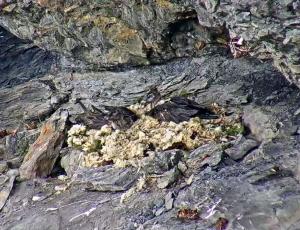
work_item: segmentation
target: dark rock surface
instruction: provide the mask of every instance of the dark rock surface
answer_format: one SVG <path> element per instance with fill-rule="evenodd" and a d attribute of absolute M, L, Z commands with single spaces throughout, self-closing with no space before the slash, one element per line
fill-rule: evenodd
<path fill-rule="evenodd" d="M 272 58 L 276 67 L 289 79 L 299 85 L 300 63 L 299 56 L 300 32 L 299 27 L 300 5 L 299 0 L 270 1 L 250 0 L 160 0 L 152 1 L 138 0 L 110 1 L 80 0 L 66 1 L 58 0 L 54 1 L 44 0 L 30 1 L 12 1 L 0 11 L 0 24 L 21 38 L 31 40 L 37 45 L 48 50 L 56 51 L 80 62 L 85 66 L 96 68 L 105 68 L 123 65 L 146 65 L 150 63 L 157 63 L 177 57 L 196 55 L 206 45 L 217 44 L 230 46 L 230 38 L 243 38 L 251 54 L 263 59 Z"/>
<path fill-rule="evenodd" d="M 40 49 L 31 42 L 22 40 L 16 37 L 1 27 L 0 28 L 0 88 L 10 87 L 26 82 L 34 78 L 40 77 L 51 70 L 51 66 L 54 65 L 57 59 L 56 55 L 52 54 L 48 51 Z"/>
<path fill-rule="evenodd" d="M 246 139 L 246 138 L 242 136 L 236 140 L 232 147 L 229 148 L 225 150 L 225 153 L 229 155 L 233 160 L 238 160 L 244 158 L 244 156 L 254 150 L 259 144 L 256 140 L 250 139 Z"/>
<path fill-rule="evenodd" d="M 10 88 L 0 90 L 0 94 L 7 96 L 1 105 L 1 127 L 6 128 L 13 127 L 20 120 L 34 121 L 39 111 L 47 111 L 46 119 L 59 108 L 68 110 L 72 116 L 82 112 L 81 108 L 73 103 L 78 97 L 83 98 L 86 105 L 92 104 L 98 107 L 102 105 L 129 105 L 140 100 L 152 86 L 156 86 L 165 98 L 188 92 L 189 96 L 202 105 L 216 102 L 225 107 L 228 113 L 243 113 L 243 119 L 248 128 L 244 138 L 253 139 L 255 143 L 248 146 L 246 141 L 232 143 L 231 152 L 225 153 L 224 146 L 213 143 L 201 147 L 191 153 L 171 152 L 156 153 L 143 160 L 140 168 L 116 169 L 108 166 L 87 170 L 76 168 L 77 155 L 65 159 L 62 164 L 73 166 L 66 169 L 71 178 L 65 181 L 51 178 L 20 182 L 16 182 L 13 189 L 0 214 L 1 229 L 171 229 L 210 229 L 214 229 L 219 218 L 225 218 L 229 221 L 227 229 L 297 229 L 300 219 L 299 186 L 299 136 L 297 132 L 300 120 L 299 114 L 300 96 L 298 88 L 290 83 L 268 62 L 261 62 L 253 58 L 233 59 L 219 48 L 203 50 L 201 57 L 175 60 L 162 65 L 140 68 L 118 72 L 62 72 L 45 76 Z M 199 210 L 200 219 L 182 221 L 177 218 L 177 211 L 186 207 Z M 131 190 L 138 184 L 138 178 L 150 175 L 157 182 L 148 184 L 142 190 Z M 23 113 L 28 107 L 31 115 L 26 117 Z M 66 148 L 61 151 L 63 159 L 68 152 Z M 3 154 L 14 154 L 7 151 L 5 144 Z M 129 191 L 133 191 L 132 195 L 124 196 Z M 8 159 L 3 157 L 2 163 Z M 68 98 L 63 101 L 58 98 Z"/>
<path fill-rule="evenodd" d="M 3 68 L 2 83 L 0 90 L 0 131 L 18 129 L 0 138 L 0 163 L 2 174 L 0 178 L 0 203 L 4 206 L 0 213 L 0 229 L 171 229 L 215 229 L 219 218 L 228 219 L 228 229 L 298 229 L 300 222 L 300 175 L 299 127 L 300 123 L 300 96 L 299 89 L 287 81 L 283 74 L 273 67 L 271 62 L 248 57 L 233 59 L 224 48 L 208 47 L 198 52 L 200 56 L 177 59 L 159 65 L 115 71 L 69 71 L 64 62 L 59 71 L 53 70 L 53 62 L 39 57 L 53 60 L 51 55 L 37 48 L 31 49 L 38 56 L 21 58 L 29 42 L 11 42 L 11 48 L 2 52 L 0 57 L 20 55 L 8 62 L 13 66 Z M 141 100 L 155 85 L 164 98 L 180 95 L 188 96 L 204 106 L 216 102 L 225 108 L 228 114 L 242 113 L 242 120 L 246 127 L 244 135 L 237 141 L 231 142 L 229 146 L 211 142 L 191 152 L 176 150 L 150 154 L 141 161 L 139 167 L 121 169 L 105 166 L 88 170 L 77 166 L 82 152 L 68 148 L 60 141 L 53 145 L 56 152 L 55 156 L 66 171 L 68 179 L 58 178 L 53 171 L 50 177 L 21 182 L 17 176 L 19 170 L 11 170 L 19 167 L 28 148 L 35 140 L 42 124 L 61 110 L 67 110 L 71 116 L 84 112 L 75 101 L 81 97 L 86 106 L 128 106 Z M 71 30 L 64 30 L 66 26 L 77 26 L 68 21 L 67 13 L 88 13 L 79 1 L 72 1 L 83 11 L 68 9 L 65 18 L 61 18 L 61 13 L 57 6 L 61 1 L 17 1 L 2 10 L 0 21 L 21 37 L 27 37 L 39 44 L 64 53 L 65 44 L 74 44 L 81 56 L 85 37 L 81 35 L 91 31 L 82 29 L 75 36 Z M 151 1 L 150 6 L 139 5 L 146 15 L 154 16 L 143 21 L 138 17 L 137 2 L 124 10 L 124 0 L 112 14 L 124 12 L 116 22 L 108 22 L 106 29 L 117 34 L 116 30 L 124 27 L 123 20 L 130 21 L 128 12 L 141 24 L 146 24 L 157 16 L 161 31 L 155 31 L 156 26 L 151 24 L 154 32 L 147 35 L 150 41 L 157 41 L 155 35 L 161 34 L 164 28 L 177 23 L 171 10 L 162 8 L 181 4 L 188 1 Z M 202 8 L 214 15 L 219 14 L 231 23 L 230 17 L 246 9 L 255 15 L 254 19 L 260 21 L 259 14 L 270 14 L 261 1 L 252 1 L 247 4 L 242 1 L 232 1 L 227 6 L 224 2 L 212 1 L 201 1 L 194 6 L 198 15 L 206 15 Z M 187 45 L 182 49 L 178 44 L 186 44 L 180 40 L 182 33 L 177 31 L 174 36 L 169 37 L 175 50 L 173 54 L 162 44 L 154 55 L 161 53 L 162 60 L 182 55 L 180 51 L 188 52 Z M 136 65 L 144 54 L 129 52 L 131 42 L 127 46 L 114 39 L 111 49 L 122 57 L 128 53 L 139 59 L 131 59 Z M 181 208 L 198 209 L 199 218 L 192 220 L 179 220 L 176 215 Z M 296 15 L 297 1 L 283 1 L 274 6 L 272 13 L 284 3 Z M 190 6 L 175 9 L 183 23 L 187 21 L 192 24 L 188 15 L 183 14 Z M 100 1 L 89 6 L 96 11 L 102 9 L 93 6 L 106 4 L 108 10 L 115 1 Z M 15 38 L 6 32 L 0 40 L 0 47 L 4 46 L 2 42 Z M 48 29 L 41 34 L 36 30 L 36 37 L 31 37 L 35 26 Z M 54 27 L 45 27 L 54 20 L 65 20 L 66 24 L 56 23 Z M 149 179 L 143 188 L 139 189 L 139 184 L 145 178 Z M 219 23 L 218 19 L 210 21 L 208 16 L 205 23 Z M 166 24 L 160 24 L 161 20 L 170 17 Z M 26 20 L 34 17 L 36 24 Z M 220 13 L 225 8 L 230 14 Z M 86 55 L 90 52 L 91 46 L 87 47 Z M 159 5 L 162 9 L 150 7 Z M 13 11 L 21 11 L 18 16 Z M 58 42 L 57 46 L 53 45 L 54 40 Z M 69 61 L 72 68 L 76 65 Z M 292 41 L 290 48 L 295 48 Z M 275 27 L 274 34 L 279 32 Z M 233 29 L 239 32 L 239 27 Z"/>
<path fill-rule="evenodd" d="M 68 100 L 68 92 L 61 94 L 61 92 L 58 93 L 55 88 L 53 88 L 47 84 L 52 82 L 52 80 L 48 78 L 46 81 L 40 79 L 33 81 L 27 82 L 23 84 L 8 88 L 1 89 L 0 94 L 0 114 L 1 118 L 0 123 L 0 129 L 10 128 L 13 129 L 26 124 L 35 123 L 35 126 L 39 124 L 52 114 L 62 104 Z M 3 79 L 7 77 L 7 75 L 3 75 Z"/>

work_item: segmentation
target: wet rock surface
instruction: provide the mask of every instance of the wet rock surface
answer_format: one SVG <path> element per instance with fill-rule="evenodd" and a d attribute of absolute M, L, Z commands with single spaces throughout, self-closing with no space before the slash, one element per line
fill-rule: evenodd
<path fill-rule="evenodd" d="M 247 57 L 234 59 L 223 49 L 217 47 L 202 49 L 200 57 L 178 59 L 159 65 L 119 71 L 110 71 L 70 72 L 66 69 L 7 88 L 0 90 L 0 124 L 1 130 L 13 130 L 0 139 L 0 163 L 2 172 L 1 203 L 0 221 L 2 229 L 171 229 L 216 229 L 220 219 L 228 220 L 228 229 L 297 229 L 300 220 L 299 185 L 299 116 L 300 98 L 299 89 L 288 82 L 282 74 L 268 61 L 262 62 L 256 59 Z M 18 168 L 23 159 L 25 151 L 18 151 L 24 146 L 31 145 L 31 155 L 40 148 L 33 148 L 39 141 L 32 145 L 37 137 L 41 126 L 51 123 L 61 131 L 68 127 L 67 121 L 60 125 L 59 120 L 53 121 L 53 116 L 61 111 L 67 111 L 71 118 L 83 112 L 79 105 L 73 103 L 80 97 L 86 106 L 127 106 L 140 101 L 152 86 L 156 86 L 164 98 L 181 95 L 188 96 L 203 106 L 216 102 L 225 108 L 228 114 L 243 113 L 242 120 L 246 128 L 241 138 L 224 145 L 212 142 L 193 151 L 172 150 L 150 154 L 143 159 L 139 168 L 130 167 L 121 169 L 109 165 L 96 168 L 87 169 L 77 166 L 81 151 L 68 149 L 60 139 L 55 144 L 47 146 L 45 153 L 57 153 L 53 156 L 49 154 L 44 155 L 52 162 L 57 158 L 69 177 L 65 179 L 56 176 L 54 172 L 48 177 L 25 181 L 19 181 L 18 170 L 11 172 L 12 168 Z M 179 210 L 197 210 L 196 218 L 178 219 Z M 56 7 L 45 1 L 39 1 L 42 9 L 46 7 Z M 145 185 L 138 190 L 140 179 L 147 178 Z M 5 82 L 11 75 L 1 75 Z M 169 1 L 158 1 L 166 5 Z M 37 127 L 31 122 L 38 122 Z M 32 134 L 35 138 L 27 138 Z"/>

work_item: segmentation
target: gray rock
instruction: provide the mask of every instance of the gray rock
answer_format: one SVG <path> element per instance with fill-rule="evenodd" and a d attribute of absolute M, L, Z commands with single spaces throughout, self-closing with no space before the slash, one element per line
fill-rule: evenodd
<path fill-rule="evenodd" d="M 21 165 L 23 160 L 23 157 L 14 157 L 16 158 L 9 159 L 8 158 L 7 163 L 9 167 L 9 168 L 14 169 L 20 168 Z"/>
<path fill-rule="evenodd" d="M 18 132 L 14 135 L 10 135 L 6 137 L 5 138 L 5 151 L 7 155 L 8 159 L 13 157 L 18 156 L 24 157 L 26 154 L 28 150 L 30 145 L 34 143 L 34 142 L 37 138 L 39 136 L 40 130 L 26 130 L 24 131 Z"/>
<path fill-rule="evenodd" d="M 277 2 L 270 2 L 254 0 L 250 2 L 245 0 L 240 1 L 230 0 L 219 1 L 195 0 L 144 2 L 130 0 L 109 2 L 105 1 L 85 1 L 80 0 L 73 2 L 54 1 L 32 2 L 28 13 L 28 3 L 22 2 L 7 7 L 13 7 L 8 14 L 4 11 L 0 13 L 1 25 L 7 28 L 19 37 L 28 39 L 44 49 L 58 52 L 70 58 L 69 64 L 64 60 L 65 66 L 96 68 L 108 68 L 121 65 L 146 65 L 178 57 L 197 55 L 203 46 L 217 43 L 221 45 L 228 44 L 231 38 L 241 37 L 245 40 L 249 49 L 249 53 L 262 59 L 272 58 L 276 67 L 290 80 L 299 85 L 299 27 L 299 7 L 297 1 L 290 0 Z M 41 58 L 50 58 L 41 52 Z"/>
<path fill-rule="evenodd" d="M 106 3 L 106 1 L 93 1 L 85 2 L 79 1 L 76 3 L 58 1 L 51 3 L 47 2 L 42 3 L 38 2 L 32 2 L 31 9 L 34 14 L 43 16 L 34 19 L 25 11 L 29 4 L 23 3 L 17 4 L 11 15 L 1 14 L 1 25 L 8 28 L 20 37 L 34 40 L 37 45 L 45 49 L 55 51 L 83 62 L 86 65 L 98 68 L 101 67 L 109 67 L 117 65 L 146 65 L 150 63 L 156 63 L 170 58 L 191 55 L 198 52 L 205 44 L 216 40 L 214 35 L 222 33 L 222 29 L 216 29 L 208 30 L 198 24 L 196 12 L 187 3 L 164 2 L 151 2 L 143 3 L 131 1 Z M 15 17 L 14 12 L 18 11 L 22 18 Z M 44 28 L 52 28 L 45 33 Z M 116 9 L 113 4 L 119 4 Z M 25 18 L 28 23 L 24 25 Z M 78 20 L 78 18 L 84 18 L 84 20 Z"/>
<path fill-rule="evenodd" d="M 272 139 L 278 135 L 278 130 L 277 123 L 278 125 L 278 120 L 277 118 L 258 108 L 246 108 L 244 112 L 243 119 L 244 124 L 251 130 L 251 132 L 259 141 L 270 140 Z"/>
<path fill-rule="evenodd" d="M 0 88 L 9 87 L 15 86 L 34 79 L 39 78 L 50 71 L 52 66 L 56 63 L 57 56 L 45 50 L 39 48 L 33 44 L 33 42 L 23 40 L 18 38 L 4 29 L 0 28 L 0 72 L 1 70 Z M 10 52 L 10 55 L 7 53 Z"/>
<path fill-rule="evenodd" d="M 161 174 L 177 166 L 177 165 L 183 157 L 183 152 L 184 151 L 175 149 L 173 150 L 166 151 L 160 152 L 149 152 L 149 157 L 145 157 L 145 158 L 141 160 L 140 166 L 143 171 L 147 174 Z"/>
<path fill-rule="evenodd" d="M 155 216 L 159 216 L 164 212 L 166 211 L 165 207 L 163 207 L 159 208 L 155 213 Z"/>
<path fill-rule="evenodd" d="M 1 159 L 3 159 L 5 152 L 5 145 L 4 144 L 0 144 L 0 153 Z"/>
<path fill-rule="evenodd" d="M 167 211 L 171 210 L 173 208 L 173 204 L 175 199 L 174 200 L 174 196 L 173 192 L 169 192 L 165 197 L 165 207 Z"/>
<path fill-rule="evenodd" d="M 64 168 L 64 169 L 69 177 L 72 177 L 76 172 L 79 167 L 80 163 L 80 156 L 84 153 L 81 151 L 73 149 L 66 148 L 62 150 L 60 154 L 62 155 L 60 163 L 62 168 Z"/>
<path fill-rule="evenodd" d="M 231 59 L 220 48 L 203 50 L 201 57 L 176 60 L 160 65 L 129 70 L 73 73 L 71 81 L 71 73 L 62 71 L 55 76 L 42 78 L 51 80 L 48 85 L 34 81 L 9 89 L 8 109 L 3 102 L 0 112 L 6 114 L 19 99 L 24 105 L 18 107 L 17 115 L 29 104 L 50 104 L 54 91 L 59 95 L 68 90 L 70 98 L 84 97 L 86 105 L 128 105 L 136 102 L 145 95 L 150 86 L 157 85 L 164 98 L 180 94 L 184 88 L 201 104 L 209 104 L 216 102 L 234 114 L 246 112 L 253 122 L 255 128 L 249 129 L 264 140 L 259 147 L 245 156 L 241 161 L 228 164 L 226 160 L 221 158 L 224 146 L 217 143 L 209 143 L 192 152 L 187 152 L 173 161 L 164 156 L 157 156 L 145 162 L 150 172 L 157 172 L 164 177 L 160 182 L 169 189 L 159 189 L 151 180 L 146 182 L 146 187 L 129 198 L 127 202 L 120 204 L 121 195 L 118 191 L 127 192 L 144 173 L 135 168 L 117 169 L 110 166 L 93 169 L 77 169 L 72 179 L 72 185 L 64 192 L 52 196 L 40 202 L 32 202 L 32 196 L 55 185 L 54 177 L 38 184 L 38 180 L 16 183 L 14 189 L 5 205 L 5 212 L 0 212 L 0 221 L 2 229 L 32 229 L 32 222 L 41 229 L 53 228 L 76 229 L 169 229 L 171 225 L 173 229 L 214 229 L 219 216 L 225 218 L 229 221 L 228 229 L 294 229 L 298 226 L 300 185 L 296 178 L 299 168 L 297 160 L 299 153 L 299 136 L 290 131 L 300 124 L 299 116 L 295 113 L 300 106 L 299 91 L 267 62 L 262 63 L 252 58 Z M 177 212 L 181 207 L 197 208 L 201 214 L 201 220 L 179 222 L 176 217 Z M 182 181 L 175 177 L 181 160 L 188 167 L 183 176 L 194 175 L 192 184 L 182 186 Z M 232 1 L 227 5 L 220 1 L 220 7 L 235 7 L 243 9 L 250 6 L 243 1 Z M 74 114 L 82 112 L 71 101 L 59 105 Z M 219 11 L 219 5 L 206 3 L 199 6 L 208 8 L 212 15 Z M 259 116 L 266 118 L 267 123 L 262 133 L 255 131 L 260 121 Z M 179 47 L 181 35 L 173 37 L 175 50 L 180 56 L 183 50 Z M 19 119 L 11 115 L 12 120 L 4 116 L 3 124 L 10 124 L 12 128 Z M 172 199 L 165 202 L 166 195 L 171 192 L 177 195 L 169 212 L 165 207 L 171 207 Z M 100 44 L 99 31 L 93 31 L 88 38 L 96 38 L 93 44 Z M 19 28 L 20 33 L 31 33 L 28 23 Z M 14 90 L 27 88 L 27 93 L 13 97 Z M 268 13 L 268 7 L 253 9 L 254 14 L 258 15 L 262 12 Z M 46 25 L 55 13 L 49 9 L 51 16 L 41 14 Z M 41 98 L 41 91 L 49 95 L 38 102 L 33 99 L 38 91 L 37 98 Z M 269 138 L 267 130 L 275 128 L 276 137 Z M 250 20 L 245 12 L 238 20 Z M 144 7 L 145 14 L 150 15 L 149 8 Z M 74 41 L 69 40 L 69 48 L 72 49 Z M 250 1 L 260 7 L 261 2 Z M 103 192 L 92 192 L 87 189 L 98 190 Z M 53 82 L 55 90 L 49 90 Z M 7 92 L 8 89 L 1 89 L 0 93 Z M 161 10 L 156 15 L 161 15 L 165 11 Z M 49 228 L 49 219 L 53 222 Z M 153 167 L 161 161 L 161 165 Z M 41 7 L 42 13 L 46 6 Z M 168 156 L 175 156 L 174 152 Z M 259 111 L 258 117 L 254 114 Z M 35 11 L 35 5 L 31 9 Z"/>
<path fill-rule="evenodd" d="M 78 169 L 73 176 L 72 180 L 74 183 L 82 185 L 85 189 L 94 191 L 111 192 L 116 192 L 128 190 L 139 177 L 139 174 L 135 168 L 113 168 L 110 166 L 104 166 L 106 167 L 94 168 L 86 168 Z"/>
<path fill-rule="evenodd" d="M 10 229 L 16 230 L 29 229 L 35 230 L 39 230 L 41 227 L 42 226 L 46 226 L 47 224 L 49 230 L 58 230 L 60 229 L 59 224 L 59 217 L 57 214 L 53 213 L 49 213 L 42 216 L 32 216 L 25 221 L 24 220 L 22 224 L 17 224 Z"/>
<path fill-rule="evenodd" d="M 21 179 L 31 179 L 39 177 L 43 177 L 48 176 L 51 172 L 58 156 L 65 139 L 66 124 L 68 117 L 68 112 L 60 109 L 54 114 L 51 117 L 43 126 L 41 129 L 41 132 L 38 138 L 30 147 L 24 159 L 20 168 L 20 175 Z"/>
<path fill-rule="evenodd" d="M 176 166 L 175 168 L 172 169 L 166 172 L 159 176 L 159 178 L 157 180 L 157 187 L 161 189 L 166 188 L 175 182 L 176 182 L 180 175 L 180 173 Z"/>
<path fill-rule="evenodd" d="M 245 137 L 241 136 L 240 138 L 235 141 L 232 147 L 225 150 L 226 153 L 234 160 L 239 160 L 241 159 L 252 150 L 258 146 L 259 144 L 258 142 L 252 139 L 246 139 Z"/>
<path fill-rule="evenodd" d="M 181 173 L 185 173 L 186 172 L 188 168 L 186 164 L 181 161 L 180 161 L 177 166 Z"/>
<path fill-rule="evenodd" d="M 9 197 L 9 196 L 14 185 L 14 182 L 19 173 L 18 170 L 12 169 L 5 174 L 0 174 L 0 183 L 1 187 L 0 192 L 0 211 L 1 211 Z"/>
<path fill-rule="evenodd" d="M 197 168 L 199 169 L 207 165 L 213 167 L 213 166 L 217 166 L 221 161 L 223 152 L 222 147 L 220 144 L 212 143 L 211 144 L 207 144 L 200 147 L 194 150 L 188 155 L 188 160 L 187 158 L 186 163 L 189 169 L 193 169 Z"/>
<path fill-rule="evenodd" d="M 30 126 L 32 125 L 36 126 L 42 122 L 52 114 L 55 112 L 59 105 L 51 105 L 51 95 L 55 94 L 55 90 L 50 86 L 46 85 L 49 83 L 46 81 L 37 80 L 31 82 L 20 85 L 10 88 L 2 89 L 0 92 L 0 117 L 1 115 L 0 128 L 3 129 L 11 129 L 22 128 L 26 124 Z M 59 97 L 64 98 L 60 100 L 60 104 L 63 104 L 68 97 L 63 90 Z M 51 77 L 47 79 L 51 83 Z"/>

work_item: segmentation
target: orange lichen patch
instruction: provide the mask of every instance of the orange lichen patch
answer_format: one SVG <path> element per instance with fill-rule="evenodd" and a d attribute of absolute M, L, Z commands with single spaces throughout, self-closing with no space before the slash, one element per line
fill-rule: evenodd
<path fill-rule="evenodd" d="M 59 133 L 55 132 L 55 128 L 53 124 L 49 123 L 46 123 L 42 126 L 40 134 L 36 141 L 32 144 L 31 148 L 36 149 L 43 148 L 46 144 L 47 146 L 47 140 L 50 139 L 55 138 L 55 136 Z M 31 156 L 27 155 L 25 155 L 29 157 Z"/>
<path fill-rule="evenodd" d="M 183 220 L 196 220 L 200 218 L 200 215 L 197 209 L 181 208 L 183 209 L 180 209 L 177 213 L 177 218 Z"/>
<path fill-rule="evenodd" d="M 60 151 L 65 139 L 65 135 L 64 131 L 66 127 L 66 123 L 68 116 L 68 112 L 64 110 L 59 110 L 54 114 L 53 114 L 47 122 L 42 126 L 40 134 L 36 141 L 30 146 L 28 151 L 19 169 L 21 179 L 32 179 L 32 178 L 48 176 L 52 170 Z"/>
<path fill-rule="evenodd" d="M 229 221 L 227 219 L 223 218 L 220 217 L 215 225 L 215 230 L 225 230 L 227 228 Z"/>
<path fill-rule="evenodd" d="M 53 124 L 46 123 L 42 128 L 41 130 L 41 134 L 39 135 L 46 137 L 50 135 L 54 132 L 55 128 Z"/>
<path fill-rule="evenodd" d="M 20 168 L 20 174 L 22 179 L 31 179 L 37 177 L 41 177 L 49 175 L 51 171 L 58 156 L 58 151 L 64 139 L 64 135 L 60 133 L 56 132 L 52 134 L 48 138 L 41 136 L 38 139 L 33 145 L 31 145 L 26 155 Z"/>

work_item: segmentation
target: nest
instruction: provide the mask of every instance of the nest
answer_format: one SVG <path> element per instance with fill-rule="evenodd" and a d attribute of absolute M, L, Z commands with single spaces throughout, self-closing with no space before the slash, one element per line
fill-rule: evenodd
<path fill-rule="evenodd" d="M 130 165 L 138 167 L 139 160 L 146 156 L 147 151 L 162 151 L 172 149 L 192 150 L 211 141 L 220 142 L 227 141 L 244 130 L 238 118 L 228 118 L 222 115 L 223 110 L 216 107 L 216 111 L 221 115 L 219 119 L 213 120 L 202 120 L 198 118 L 192 118 L 188 121 L 177 124 L 173 122 L 161 122 L 149 116 L 144 115 L 140 112 L 140 118 L 128 129 L 124 131 L 114 130 L 110 127 L 106 125 L 99 130 L 88 130 L 84 125 L 75 125 L 68 131 L 68 146 L 75 147 L 81 149 L 85 152 L 81 165 L 85 167 L 99 167 L 108 164 L 113 164 L 119 167 L 125 167 Z"/>

